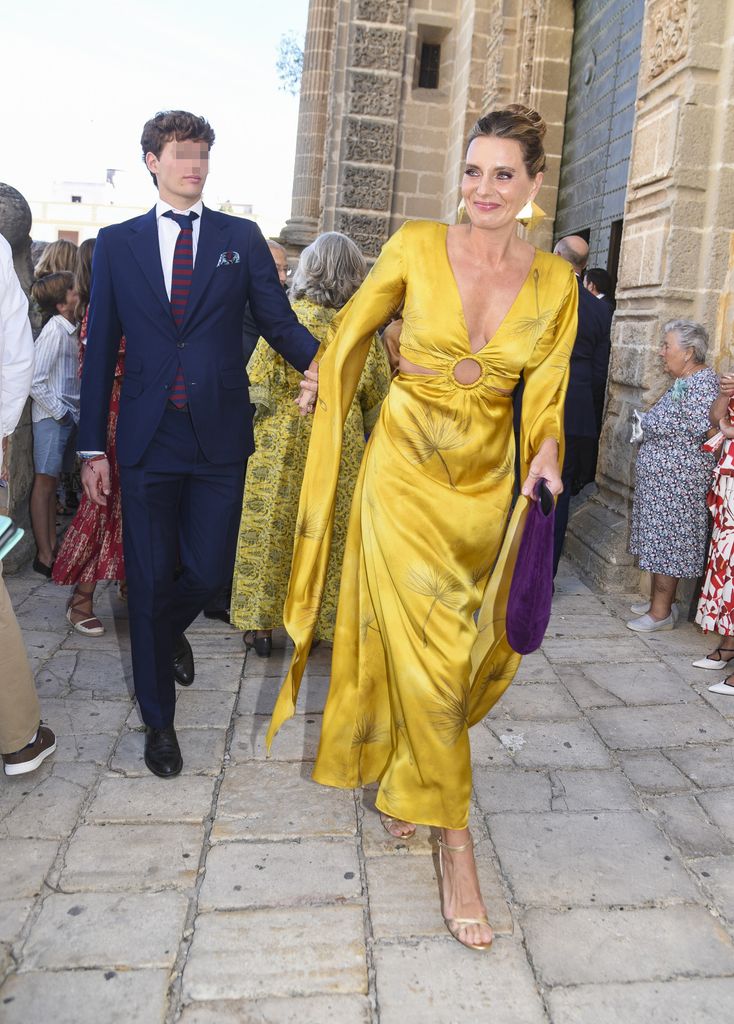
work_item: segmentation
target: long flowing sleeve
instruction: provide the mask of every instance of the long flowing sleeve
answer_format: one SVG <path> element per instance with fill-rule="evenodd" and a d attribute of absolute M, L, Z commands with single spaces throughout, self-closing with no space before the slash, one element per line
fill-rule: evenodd
<path fill-rule="evenodd" d="M 525 385 L 522 403 L 521 432 L 521 480 L 525 479 L 530 463 L 545 439 L 554 438 L 559 444 L 559 464 L 563 462 L 564 437 L 563 433 L 564 409 L 569 377 L 569 363 L 577 332 L 578 298 L 576 278 L 569 266 L 568 280 L 562 300 L 537 343 L 524 370 Z"/>
<path fill-rule="evenodd" d="M 370 347 L 364 370 L 361 377 L 358 393 L 358 398 L 362 414 L 365 434 L 371 433 L 377 421 L 382 403 L 387 394 L 389 388 L 391 375 L 389 363 L 385 349 L 379 337 L 375 336 Z"/>
<path fill-rule="evenodd" d="M 403 249 L 404 227 L 384 245 L 380 256 L 360 288 L 331 323 L 332 339 L 319 363 L 319 390 L 300 499 L 291 573 L 284 611 L 284 624 L 295 645 L 295 654 L 275 707 L 267 737 L 268 748 L 283 722 L 292 717 L 319 610 L 329 558 L 337 483 L 341 459 L 343 425 L 353 400 L 377 328 L 391 317 L 404 298 L 405 276 Z"/>

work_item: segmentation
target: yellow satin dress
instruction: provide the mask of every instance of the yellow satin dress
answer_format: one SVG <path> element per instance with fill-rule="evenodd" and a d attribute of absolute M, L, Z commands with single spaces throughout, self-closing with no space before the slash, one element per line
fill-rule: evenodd
<path fill-rule="evenodd" d="M 520 440 L 522 477 L 546 437 L 563 441 L 563 408 L 577 320 L 577 283 L 569 263 L 539 250 L 513 305 L 492 339 L 478 352 L 472 354 L 459 292 L 446 251 L 447 225 L 431 222 L 407 222 L 386 244 L 366 280 L 332 324 L 336 334 L 319 364 L 319 393 L 303 482 L 284 623 L 296 646 L 292 663 L 274 709 L 267 742 L 293 713 L 323 590 L 331 537 L 342 428 L 375 330 L 404 302 L 401 354 L 432 375 L 399 373 L 393 381 L 363 458 L 350 515 L 335 634 L 330 687 L 313 778 L 322 784 L 350 788 L 379 779 L 377 806 L 391 817 L 458 830 L 467 826 L 471 788 L 469 727 L 483 718 L 511 682 L 520 660 L 505 639 L 505 607 L 527 501 L 520 497 L 510 520 L 515 453 L 511 394 L 522 373 L 525 379 Z M 481 373 L 474 384 L 459 384 L 453 368 L 468 357 L 477 363 Z"/>

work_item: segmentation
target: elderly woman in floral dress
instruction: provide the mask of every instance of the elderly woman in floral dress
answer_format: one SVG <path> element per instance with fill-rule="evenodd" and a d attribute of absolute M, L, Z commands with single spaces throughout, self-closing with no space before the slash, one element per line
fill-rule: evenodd
<path fill-rule="evenodd" d="M 640 567 L 652 574 L 650 601 L 631 607 L 637 616 L 626 624 L 632 631 L 645 632 L 673 629 L 677 617 L 673 605 L 679 578 L 699 578 L 705 567 L 708 526 L 706 500 L 716 456 L 701 449 L 710 431 L 709 410 L 720 392 L 717 374 L 705 365 L 709 334 L 702 325 L 688 320 L 674 320 L 665 324 L 661 354 L 666 371 L 675 378 L 674 384 L 642 418 L 642 441 L 637 460 L 630 549 L 638 558 Z"/>

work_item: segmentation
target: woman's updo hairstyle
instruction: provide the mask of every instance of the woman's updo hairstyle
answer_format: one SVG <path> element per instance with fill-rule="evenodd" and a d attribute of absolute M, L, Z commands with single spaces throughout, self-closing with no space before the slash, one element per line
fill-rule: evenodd
<path fill-rule="evenodd" d="M 518 142 L 521 148 L 526 169 L 530 179 L 546 169 L 546 161 L 543 140 L 546 133 L 546 123 L 538 112 L 521 104 L 511 104 L 506 107 L 492 111 L 478 120 L 470 132 L 467 146 L 475 139 L 483 136 L 509 139 Z"/>

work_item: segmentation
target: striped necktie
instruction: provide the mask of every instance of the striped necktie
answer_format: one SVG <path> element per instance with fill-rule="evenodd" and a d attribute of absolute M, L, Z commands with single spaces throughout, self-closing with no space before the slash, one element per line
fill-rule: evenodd
<path fill-rule="evenodd" d="M 178 214 L 170 210 L 162 215 L 173 220 L 179 225 L 180 229 L 174 250 L 171 289 L 171 310 L 176 326 L 180 329 L 183 323 L 190 290 L 193 271 L 193 242 L 192 238 L 193 222 L 199 215 L 195 213 L 187 214 Z M 180 363 L 168 399 L 179 408 L 183 408 L 187 402 L 187 395 L 182 367 Z"/>

